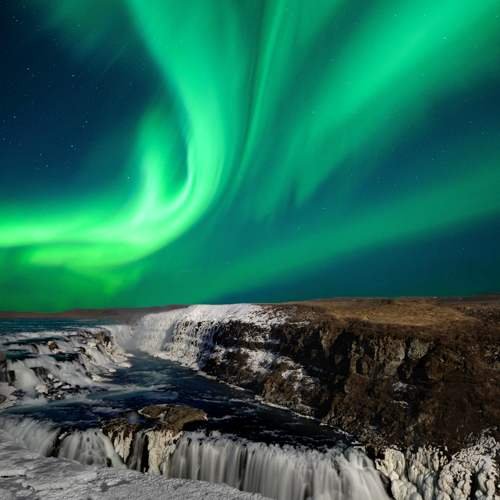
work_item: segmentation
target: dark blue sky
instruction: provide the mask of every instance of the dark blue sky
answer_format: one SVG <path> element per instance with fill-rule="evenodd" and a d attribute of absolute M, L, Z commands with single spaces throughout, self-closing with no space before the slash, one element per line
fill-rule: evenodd
<path fill-rule="evenodd" d="M 456 6 L 380 1 L 369 8 L 357 1 L 338 5 L 318 0 L 317 12 L 309 12 L 306 1 L 292 0 L 281 10 L 281 3 L 206 1 L 180 2 L 98 1 L 52 2 L 1 0 L 0 159 L 0 309 L 61 309 L 73 307 L 136 306 L 197 302 L 272 301 L 336 296 L 459 295 L 499 292 L 500 276 L 500 10 L 498 2 L 466 2 Z"/>

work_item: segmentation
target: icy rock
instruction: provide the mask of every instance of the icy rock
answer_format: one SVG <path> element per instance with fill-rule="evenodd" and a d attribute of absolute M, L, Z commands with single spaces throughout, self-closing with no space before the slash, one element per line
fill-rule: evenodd
<path fill-rule="evenodd" d="M 55 341 L 52 340 L 47 343 L 47 347 L 51 350 L 49 351 L 55 351 L 59 350 L 59 347 Z"/>
<path fill-rule="evenodd" d="M 142 415 L 156 422 L 152 428 L 143 428 L 139 425 L 130 423 L 124 418 L 114 420 L 106 424 L 103 429 L 103 433 L 109 438 L 115 450 L 127 466 L 136 470 L 152 472 L 157 474 L 164 473 L 168 467 L 170 457 L 175 449 L 175 444 L 181 436 L 183 427 L 190 422 L 207 420 L 207 416 L 204 411 L 184 405 L 176 405 L 163 404 L 147 406 L 138 412 Z"/>
<path fill-rule="evenodd" d="M 47 394 L 48 392 L 48 388 L 46 384 L 40 384 L 35 387 L 35 391 L 39 394 Z"/>
<path fill-rule="evenodd" d="M 181 430 L 188 423 L 198 421 L 206 421 L 208 417 L 206 413 L 202 410 L 185 405 L 163 404 L 159 404 L 157 405 L 152 405 L 142 408 L 138 413 L 148 418 L 158 420 L 167 427 L 177 432 Z"/>
<path fill-rule="evenodd" d="M 396 500 L 430 500 L 434 499 L 449 500 L 464 500 L 471 498 L 486 500 L 496 499 L 495 495 L 498 482 L 498 467 L 491 457 L 495 456 L 500 450 L 500 445 L 491 437 L 483 437 L 473 446 L 464 449 L 449 457 L 441 450 L 433 447 L 421 447 L 415 452 L 407 451 L 406 456 L 400 451 L 393 449 L 386 449 L 382 459 L 376 460 L 376 467 L 390 482 L 391 493 Z"/>

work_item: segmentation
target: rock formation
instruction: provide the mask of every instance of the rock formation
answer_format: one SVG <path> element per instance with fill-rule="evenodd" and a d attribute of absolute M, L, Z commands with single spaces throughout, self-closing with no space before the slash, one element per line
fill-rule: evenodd
<path fill-rule="evenodd" d="M 57 364 L 74 363 L 79 380 L 90 383 L 125 359 L 122 349 L 137 349 L 176 361 L 228 383 L 250 390 L 267 402 L 283 406 L 349 432 L 361 442 L 388 482 L 388 489 L 397 500 L 492 498 L 500 494 L 498 475 L 500 406 L 500 301 L 494 297 L 474 300 L 418 299 L 373 299 L 322 301 L 270 305 L 194 306 L 142 315 L 136 313 L 129 323 L 81 332 L 72 339 L 47 339 L 42 343 L 27 339 L 14 354 L 15 359 L 0 359 L 0 390 L 32 391 L 41 396 L 51 398 L 55 387 L 64 397 L 64 386 L 58 386 Z M 108 445 L 127 466 L 136 470 L 165 473 L 175 451 L 181 444 L 186 456 L 198 457 L 196 437 L 182 437 L 183 428 L 190 422 L 206 418 L 202 411 L 190 408 L 160 405 L 143 408 L 140 415 L 152 421 L 145 426 L 122 419 L 111 421 L 91 439 L 105 449 L 99 453 L 114 461 L 114 454 L 106 452 Z M 90 435 L 76 432 L 69 436 L 58 436 L 58 440 L 81 442 Z M 208 442 L 204 439 L 204 447 L 227 445 L 215 438 Z M 247 445 L 232 446 L 243 457 L 247 457 Z M 75 381 L 65 389 L 69 392 L 77 385 Z M 242 480 L 236 473 L 235 482 Z"/>
<path fill-rule="evenodd" d="M 405 299 L 397 300 L 365 300 L 325 301 L 260 306 L 261 310 L 228 309 L 224 317 L 203 307 L 183 309 L 168 326 L 169 337 L 161 354 L 199 369 L 220 380 L 252 390 L 268 402 L 284 406 L 346 430 L 360 439 L 392 483 L 393 494 L 398 498 L 426 498 L 441 492 L 454 499 L 461 496 L 448 493 L 455 488 L 465 498 L 469 495 L 488 498 L 496 479 L 498 445 L 480 446 L 479 442 L 499 443 L 500 401 L 500 301 L 495 299 L 472 300 Z M 421 480 L 421 476 L 432 477 L 433 487 Z M 465 463 L 461 453 L 470 457 Z M 490 467 L 487 463 L 489 457 L 494 459 Z"/>
<path fill-rule="evenodd" d="M 106 423 L 101 431 L 108 437 L 116 451 L 128 468 L 144 472 L 163 473 L 168 469 L 169 459 L 175 449 L 175 444 L 182 435 L 182 431 L 187 424 L 193 422 L 207 420 L 206 413 L 198 409 L 183 405 L 151 405 L 140 410 L 139 414 L 155 421 L 150 427 L 136 423 L 131 424 L 124 418 L 116 419 Z"/>

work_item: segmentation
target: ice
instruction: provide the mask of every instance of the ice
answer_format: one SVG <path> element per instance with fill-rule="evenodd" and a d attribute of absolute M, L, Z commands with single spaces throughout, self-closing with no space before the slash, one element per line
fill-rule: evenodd
<path fill-rule="evenodd" d="M 478 499 L 487 500 L 496 499 L 495 492 L 499 477 L 498 469 L 492 457 L 500 452 L 500 444 L 492 437 L 483 436 L 475 445 L 463 449 L 449 458 L 443 451 L 430 446 L 420 448 L 414 451 L 408 450 L 406 454 L 396 449 L 386 449 L 383 459 L 377 460 L 376 466 L 391 482 L 391 490 L 393 497 L 397 500 L 425 500 L 434 498 L 443 499 L 465 500 L 473 496 Z"/>
<path fill-rule="evenodd" d="M 9 436 L 11 441 L 31 450 L 37 451 L 40 455 L 47 456 L 51 454 L 60 432 L 52 423 L 28 418 L 19 419 L 15 418 L 2 417 L 0 420 L 0 429 Z"/>
<path fill-rule="evenodd" d="M 60 431 L 51 423 L 25 419 L 6 418 L 0 425 L 8 431 L 11 440 L 32 450 L 43 450 L 46 455 L 55 455 L 59 458 L 69 458 L 86 465 L 109 466 L 124 468 L 123 459 L 131 469 L 164 475 L 169 478 L 178 478 L 223 483 L 247 492 L 256 493 L 279 500 L 338 500 L 387 500 L 379 473 L 370 459 L 358 448 L 335 448 L 322 451 L 288 445 L 265 444 L 215 432 L 209 435 L 201 432 L 187 432 L 176 435 L 165 429 L 140 431 L 133 437 L 126 432 L 122 435 L 118 434 L 109 439 L 98 429 Z"/>
<path fill-rule="evenodd" d="M 108 438 L 98 429 L 90 429 L 83 431 L 74 431 L 62 438 L 59 448 L 57 456 L 61 458 L 68 458 L 77 461 L 86 465 L 111 466 L 119 468 L 125 468 L 120 458 L 114 449 L 112 444 Z"/>

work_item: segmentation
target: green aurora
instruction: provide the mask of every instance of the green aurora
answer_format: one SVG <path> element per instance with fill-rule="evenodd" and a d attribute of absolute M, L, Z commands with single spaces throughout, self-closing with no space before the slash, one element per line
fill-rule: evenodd
<path fill-rule="evenodd" d="M 476 277 L 458 257 L 450 260 L 449 269 L 464 266 L 451 283 L 424 252 L 431 241 L 438 246 L 433 255 L 446 254 L 455 245 L 445 238 L 477 238 L 473 256 L 481 260 L 481 248 L 500 247 L 497 231 L 500 212 L 500 99 L 500 2 L 496 0 L 420 0 L 367 2 L 339 0 L 130 0 L 101 2 L 97 0 L 56 0 L 49 2 L 28 2 L 30 17 L 43 25 L 43 36 L 56 36 L 72 64 L 92 68 L 104 60 L 125 74 L 143 71 L 153 76 L 130 110 L 113 118 L 117 125 L 75 159 L 74 169 L 87 183 L 61 183 L 48 195 L 49 180 L 40 178 L 34 191 L 25 192 L 12 159 L 1 157 L 4 184 L 0 189 L 0 309 L 54 310 L 75 307 L 134 306 L 231 300 L 267 300 L 350 294 L 466 294 L 499 288 L 500 262 L 497 258 L 485 275 Z M 418 281 L 418 271 L 407 270 L 407 285 L 389 285 L 398 271 L 396 261 L 411 248 L 423 258 L 420 266 L 436 277 Z M 381 258 L 388 280 L 377 290 L 352 270 L 367 262 L 378 264 Z M 484 114 L 474 113 L 472 101 L 487 92 L 491 101 Z M 357 283 L 342 289 L 350 274 Z M 400 269 L 409 267 L 403 258 Z"/>

